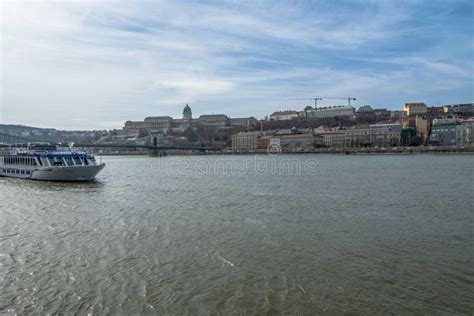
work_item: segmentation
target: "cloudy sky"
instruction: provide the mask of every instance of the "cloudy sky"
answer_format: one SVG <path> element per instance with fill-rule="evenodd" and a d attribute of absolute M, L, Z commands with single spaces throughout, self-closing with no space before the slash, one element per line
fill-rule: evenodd
<path fill-rule="evenodd" d="M 283 1 L 113 1 L 22 1 L 2 0 L 1 5 L 0 123 L 18 124 L 65 129 L 103 129 L 120 128 L 125 120 L 140 120 L 149 115 L 168 115 L 180 118 L 184 104 L 189 103 L 195 116 L 205 113 L 224 113 L 232 117 L 251 116 L 261 118 L 275 110 L 300 109 L 311 102 L 290 99 L 316 96 L 357 97 L 356 107 L 365 104 L 399 110 L 405 101 L 422 101 L 432 105 L 451 103 L 473 102 L 474 46 L 473 1 Z M 345 103 L 332 100 L 323 104 Z"/>

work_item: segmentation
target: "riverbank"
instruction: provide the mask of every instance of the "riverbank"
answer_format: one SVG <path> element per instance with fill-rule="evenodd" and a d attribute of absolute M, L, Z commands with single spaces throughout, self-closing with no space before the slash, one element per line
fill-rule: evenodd
<path fill-rule="evenodd" d="M 310 150 L 298 150 L 292 151 L 284 150 L 280 153 L 291 154 L 311 153 L 318 154 L 343 154 L 347 155 L 354 154 L 445 154 L 474 153 L 474 147 L 405 147 L 383 148 L 374 148 L 370 147 L 368 148 L 322 148 Z M 251 154 L 260 153 L 268 154 L 267 150 L 259 150 L 261 151 L 247 152 Z M 241 154 L 247 154 L 246 152 Z"/>
<path fill-rule="evenodd" d="M 470 146 L 468 147 L 405 147 L 383 148 L 323 148 L 308 150 L 283 150 L 274 154 L 339 154 L 346 155 L 369 154 L 386 154 L 395 155 L 400 154 L 404 155 L 415 154 L 474 154 L 474 146 Z M 242 152 L 224 151 L 196 151 L 170 150 L 166 151 L 166 155 L 175 156 L 190 156 L 213 155 L 254 155 L 269 154 L 267 150 L 259 150 Z M 105 152 L 100 153 L 97 151 L 93 151 L 94 154 L 105 156 L 148 156 L 150 155 L 149 151 L 142 150 L 144 151 L 124 152 L 120 152 L 116 151 L 107 153 Z"/>

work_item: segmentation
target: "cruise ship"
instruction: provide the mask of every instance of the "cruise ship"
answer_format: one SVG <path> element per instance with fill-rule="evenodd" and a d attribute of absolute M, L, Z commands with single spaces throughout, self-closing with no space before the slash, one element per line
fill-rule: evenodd
<path fill-rule="evenodd" d="M 70 150 L 66 151 L 58 151 L 55 145 L 43 144 L 29 144 L 26 150 L 20 150 L 10 151 L 10 154 L 0 156 L 0 176 L 35 180 L 54 181 L 69 181 L 73 182 L 92 181 L 105 166 L 105 163 L 97 163 L 95 157 L 85 152 L 74 151 Z"/>

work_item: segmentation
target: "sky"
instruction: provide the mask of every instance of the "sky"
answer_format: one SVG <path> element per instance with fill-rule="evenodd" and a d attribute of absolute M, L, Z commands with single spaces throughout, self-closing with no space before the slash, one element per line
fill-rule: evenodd
<path fill-rule="evenodd" d="M 436 1 L 238 1 L 114 1 L 23 1 L 3 0 L 0 4 L 1 27 L 0 100 L 0 123 L 26 125 L 71 130 L 106 129 L 121 128 L 126 120 L 142 120 L 147 116 L 168 115 L 179 119 L 186 102 L 192 107 L 194 116 L 211 113 L 222 113 L 232 117 L 252 116 L 262 118 L 277 110 L 302 109 L 313 101 L 294 99 L 321 96 L 358 98 L 352 105 L 358 107 L 367 104 L 377 108 L 401 109 L 404 102 L 422 102 L 433 105 L 474 102 L 474 2 L 468 0 Z M 319 105 L 347 104 L 344 100 L 321 100 Z"/>

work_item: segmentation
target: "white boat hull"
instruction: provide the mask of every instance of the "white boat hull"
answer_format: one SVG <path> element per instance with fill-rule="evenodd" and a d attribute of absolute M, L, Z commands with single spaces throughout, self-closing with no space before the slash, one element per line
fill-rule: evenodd
<path fill-rule="evenodd" d="M 29 169 L 30 173 L 29 175 L 21 174 L 10 174 L 4 173 L 0 175 L 4 176 L 27 179 L 47 181 L 54 181 L 77 182 L 92 181 L 97 175 L 105 166 L 105 164 L 98 164 L 100 165 L 80 166 L 64 166 L 44 167 Z"/>

